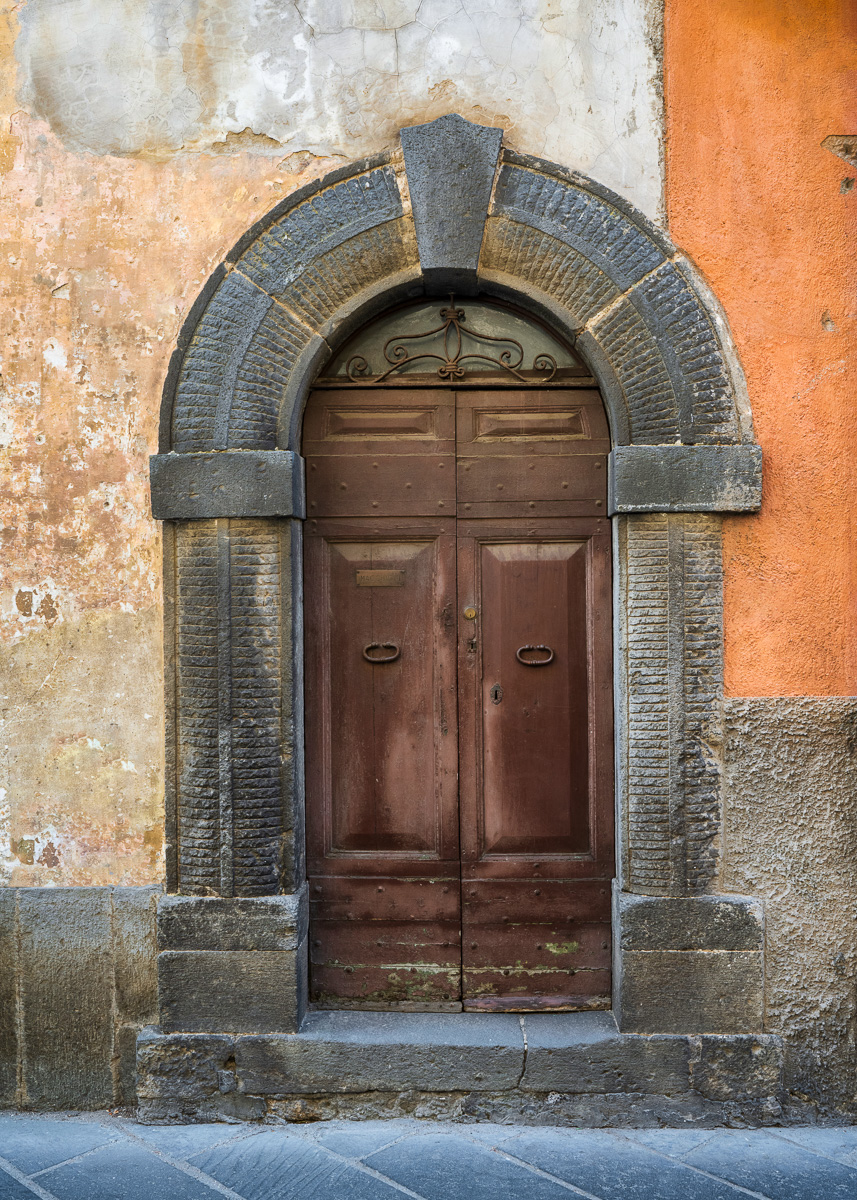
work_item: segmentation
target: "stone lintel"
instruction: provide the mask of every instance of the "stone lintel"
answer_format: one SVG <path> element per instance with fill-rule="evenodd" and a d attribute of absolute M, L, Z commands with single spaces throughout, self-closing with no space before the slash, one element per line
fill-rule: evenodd
<path fill-rule="evenodd" d="M 401 129 L 401 136 L 419 253 L 426 289 L 432 295 L 453 291 L 460 295 L 474 295 L 478 291 L 477 271 L 485 224 L 503 136 L 503 129 L 476 125 L 453 113 L 445 115 L 430 123 Z"/>
<path fill-rule="evenodd" d="M 762 459 L 761 449 L 754 445 L 676 445 L 619 446 L 614 448 L 609 457 L 609 509 L 611 514 L 641 512 L 757 512 L 761 505 Z"/>
<path fill-rule="evenodd" d="M 197 520 L 221 518 L 305 516 L 305 499 L 303 459 L 293 451 L 227 450 L 161 454 L 150 456 L 150 479 L 153 516 L 160 520 Z"/>

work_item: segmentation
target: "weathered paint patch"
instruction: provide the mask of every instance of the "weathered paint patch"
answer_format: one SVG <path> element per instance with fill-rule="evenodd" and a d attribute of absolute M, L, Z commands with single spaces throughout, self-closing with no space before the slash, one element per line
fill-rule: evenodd
<path fill-rule="evenodd" d="M 580 947 L 579 941 L 570 941 L 568 942 L 558 943 L 548 942 L 544 943 L 546 949 L 551 953 L 557 955 L 567 955 L 576 953 Z"/>
<path fill-rule="evenodd" d="M 181 152 L 275 154 L 286 152 L 357 158 L 393 143 L 401 126 L 427 121 L 452 110 L 480 123 L 504 126 L 510 144 L 591 173 L 630 198 L 653 217 L 661 205 L 660 1 L 656 0 L 579 0 L 572 7 L 557 0 L 496 0 L 488 7 L 478 0 L 352 0 L 336 5 L 327 0 L 177 0 L 42 0 L 19 8 L 20 104 L 47 123 L 68 147 L 82 153 L 168 158 Z"/>
<path fill-rule="evenodd" d="M 0 882 L 20 886 L 117 883 L 138 884 L 160 879 L 163 873 L 163 718 L 157 701 L 161 683 L 161 615 L 156 607 L 138 613 L 88 612 L 80 618 L 37 631 L 6 649 L 0 663 L 0 776 L 3 797 L 0 807 Z"/>

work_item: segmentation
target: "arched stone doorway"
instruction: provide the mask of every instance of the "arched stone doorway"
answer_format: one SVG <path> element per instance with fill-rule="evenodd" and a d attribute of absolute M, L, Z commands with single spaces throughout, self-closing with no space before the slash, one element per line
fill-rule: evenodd
<path fill-rule="evenodd" d="M 307 473 L 304 574 L 310 1001 L 318 1006 L 406 1011 L 566 1011 L 610 1007 L 610 892 L 613 873 L 613 783 L 610 523 L 606 515 L 609 430 L 596 382 L 568 344 L 522 311 L 499 301 L 449 299 L 400 304 L 352 337 L 316 379 L 304 416 L 302 447 Z"/>
<path fill-rule="evenodd" d="M 353 165 L 290 197 L 244 237 L 209 281 L 182 332 L 164 393 L 161 452 L 152 462 L 153 512 L 166 522 L 169 891 L 162 907 L 160 968 L 162 1020 L 166 1029 L 294 1030 L 304 1009 L 306 920 L 300 551 L 305 505 L 299 438 L 305 399 L 322 363 L 367 319 L 399 300 L 450 290 L 513 300 L 548 320 L 592 370 L 603 396 L 612 435 L 608 513 L 613 517 L 617 855 L 614 913 L 614 1008 L 624 1029 L 727 1033 L 761 1027 L 761 915 L 749 901 L 717 895 L 722 673 L 720 513 L 754 510 L 760 501 L 760 464 L 740 372 L 719 310 L 691 268 L 660 231 L 618 197 L 571 171 L 501 149 L 502 133 L 451 117 L 401 132 L 404 152 Z"/>

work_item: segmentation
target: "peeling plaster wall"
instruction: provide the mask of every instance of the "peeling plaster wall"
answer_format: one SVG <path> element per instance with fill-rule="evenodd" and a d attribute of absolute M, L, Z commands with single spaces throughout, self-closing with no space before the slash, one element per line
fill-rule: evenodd
<path fill-rule="evenodd" d="M 660 4 L 654 0 L 374 0 L 41 0 L 20 6 L 21 35 L 15 50 L 21 66 L 20 101 L 31 114 L 46 121 L 67 148 L 86 153 L 166 158 L 185 150 L 252 150 L 271 156 L 287 151 L 353 160 L 393 143 L 400 128 L 454 110 L 471 119 L 504 127 L 510 145 L 588 172 L 657 218 L 661 203 L 659 50 Z"/>
<path fill-rule="evenodd" d="M 572 6 L 553 0 L 219 0 L 26 0 L 0 7 L 0 310 L 3 314 L 0 408 L 0 515 L 3 543 L 0 634 L 0 882 L 17 885 L 145 884 L 162 880 L 163 768 L 161 533 L 149 516 L 148 455 L 155 450 L 160 391 L 180 325 L 208 275 L 241 234 L 285 195 L 341 163 L 395 144 L 399 128 L 456 109 L 471 119 L 503 125 L 510 144 L 590 172 L 657 218 L 662 200 L 658 0 L 585 0 Z"/>

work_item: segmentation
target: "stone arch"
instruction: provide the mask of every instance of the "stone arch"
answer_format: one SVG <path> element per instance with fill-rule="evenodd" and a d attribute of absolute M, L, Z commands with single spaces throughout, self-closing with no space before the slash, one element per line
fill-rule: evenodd
<path fill-rule="evenodd" d="M 616 517 L 615 663 L 618 787 L 617 1002 L 626 1028 L 655 1029 L 665 1007 L 644 979 L 665 980 L 663 951 L 682 949 L 681 971 L 699 983 L 700 1004 L 732 987 L 714 971 L 760 973 L 758 909 L 734 897 L 713 899 L 721 805 L 722 575 L 719 513 L 758 509 L 761 467 L 742 376 L 722 314 L 693 269 L 662 232 L 621 198 L 582 175 L 501 148 L 502 132 L 450 116 L 402 131 L 403 151 L 352 164 L 293 194 L 247 233 L 213 274 L 184 324 L 165 384 L 159 453 L 151 461 L 153 512 L 165 523 L 168 731 L 167 837 L 169 891 L 224 897 L 293 896 L 295 912 L 303 911 L 300 530 L 304 507 L 299 438 L 304 401 L 320 365 L 360 324 L 401 298 L 483 292 L 513 299 L 557 326 L 589 364 L 602 389 L 612 430 L 610 513 Z M 758 1028 L 761 982 L 738 1019 L 742 1029 Z M 687 1012 L 678 1018 L 716 1033 L 718 1017 Z M 670 943 L 678 901 L 683 905 L 681 948 Z M 301 986 L 297 975 L 295 1009 L 279 1027 L 299 1021 Z M 739 932 L 721 946 L 725 920 Z"/>
<path fill-rule="evenodd" d="M 449 203 L 446 172 L 438 169 L 433 188 L 438 212 L 431 210 L 431 170 L 421 163 L 406 168 L 390 154 L 350 165 L 295 193 L 270 212 L 240 240 L 210 279 L 185 322 L 172 360 L 163 397 L 160 452 L 294 449 L 303 400 L 318 361 L 359 323 L 400 296 L 442 293 L 446 285 L 509 295 L 539 310 L 561 329 L 593 367 L 604 390 L 615 445 L 730 445 L 754 442 L 743 378 L 724 321 L 689 262 L 677 252 L 666 236 L 628 203 L 591 179 L 536 158 L 505 152 L 483 166 L 488 177 L 484 209 L 471 203 L 465 219 L 473 226 L 476 255 L 463 268 L 455 261 L 456 244 L 440 245 L 446 234 L 443 210 Z M 451 131 L 462 157 L 472 158 L 482 129 L 453 116 L 423 127 L 448 146 Z M 409 197 L 408 180 L 422 167 L 421 196 L 415 213 Z M 425 269 L 422 260 L 434 253 L 446 254 L 442 269 Z"/>

